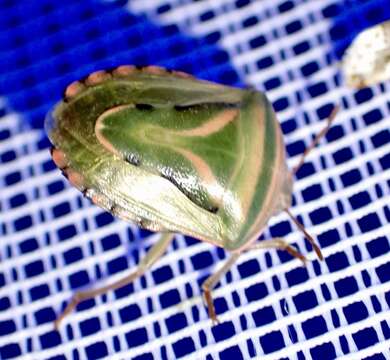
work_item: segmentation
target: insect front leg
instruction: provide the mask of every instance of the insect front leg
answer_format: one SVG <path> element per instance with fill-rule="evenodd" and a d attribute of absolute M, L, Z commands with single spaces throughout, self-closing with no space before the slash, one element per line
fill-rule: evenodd
<path fill-rule="evenodd" d="M 307 260 L 305 256 L 302 254 L 295 248 L 289 244 L 282 238 L 276 237 L 278 238 L 267 239 L 269 240 L 263 240 L 257 243 L 256 243 L 249 248 L 248 251 L 252 250 L 263 249 L 268 249 L 272 248 L 280 250 L 284 250 L 294 257 L 300 259 L 305 265 Z"/>
<path fill-rule="evenodd" d="M 165 251 L 174 238 L 174 234 L 170 233 L 163 233 L 158 241 L 150 248 L 145 257 L 141 260 L 136 269 L 133 269 L 130 274 L 111 284 L 98 288 L 90 290 L 76 292 L 73 297 L 59 317 L 55 321 L 54 325 L 57 330 L 61 322 L 68 314 L 72 312 L 77 305 L 81 302 L 94 297 L 119 288 L 124 287 L 143 275 L 160 257 Z"/>
<path fill-rule="evenodd" d="M 241 252 L 234 252 L 231 256 L 223 265 L 217 272 L 208 277 L 202 285 L 203 292 L 204 298 L 207 305 L 208 311 L 209 316 L 214 323 L 218 323 L 218 320 L 216 314 L 212 296 L 211 292 L 212 290 L 220 280 L 223 275 L 227 273 L 231 267 L 237 260 L 241 254 Z"/>
<path fill-rule="evenodd" d="M 305 162 L 305 160 L 309 153 L 316 147 L 319 142 L 326 134 L 330 128 L 339 110 L 339 106 L 337 104 L 332 110 L 328 118 L 327 119 L 327 123 L 325 127 L 318 133 L 311 143 L 306 149 L 302 155 L 298 163 L 291 171 L 291 175 L 294 176 L 299 170 Z M 311 235 L 306 231 L 304 227 L 291 213 L 288 208 L 283 209 L 293 221 L 299 229 L 305 236 L 312 246 L 320 260 L 324 259 L 319 246 Z M 292 248 L 287 248 L 285 249 L 294 256 L 296 256 L 290 252 Z"/>

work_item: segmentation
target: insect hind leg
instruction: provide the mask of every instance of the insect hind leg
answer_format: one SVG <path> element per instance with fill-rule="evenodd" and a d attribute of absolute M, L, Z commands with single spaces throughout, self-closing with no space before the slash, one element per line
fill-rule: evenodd
<path fill-rule="evenodd" d="M 132 272 L 126 276 L 111 284 L 94 289 L 84 291 L 80 291 L 75 294 L 64 310 L 54 322 L 55 329 L 58 329 L 60 324 L 65 317 L 74 310 L 79 303 L 86 300 L 105 293 L 109 291 L 117 289 L 127 285 L 143 275 L 160 257 L 165 251 L 174 238 L 174 234 L 170 233 L 163 233 L 160 238 L 149 250 L 146 255 Z"/>

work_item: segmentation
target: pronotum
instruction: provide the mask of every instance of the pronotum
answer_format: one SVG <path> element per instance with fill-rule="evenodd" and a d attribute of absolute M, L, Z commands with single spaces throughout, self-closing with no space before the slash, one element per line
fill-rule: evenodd
<path fill-rule="evenodd" d="M 186 73 L 167 70 L 156 66 L 140 67 L 125 65 L 110 71 L 96 71 L 83 80 L 72 83 L 66 89 L 64 97 L 48 115 L 46 122 L 47 133 L 53 145 L 52 154 L 53 160 L 70 182 L 95 204 L 124 220 L 138 223 L 140 227 L 163 233 L 160 238 L 140 262 L 125 278 L 103 287 L 76 293 L 56 322 L 55 326 L 82 301 L 125 285 L 142 275 L 164 252 L 172 240 L 174 233 L 182 233 L 223 248 L 231 255 L 222 267 L 205 281 L 202 287 L 209 314 L 213 322 L 217 319 L 210 291 L 244 251 L 262 248 L 283 249 L 305 262 L 305 257 L 281 238 L 257 241 L 270 217 L 282 211 L 286 212 L 311 243 L 319 258 L 323 259 L 319 247 L 298 221 L 290 213 L 293 176 L 303 163 L 306 155 L 326 132 L 336 112 L 332 112 L 324 129 L 305 152 L 297 166 L 291 172 L 287 169 L 282 134 L 271 105 L 263 93 L 250 89 L 239 89 L 197 79 Z"/>

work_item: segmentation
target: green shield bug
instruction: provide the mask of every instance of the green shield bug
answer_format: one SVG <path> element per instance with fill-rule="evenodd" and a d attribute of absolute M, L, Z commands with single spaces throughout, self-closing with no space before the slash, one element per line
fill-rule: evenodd
<path fill-rule="evenodd" d="M 264 94 L 255 90 L 235 88 L 197 79 L 190 75 L 153 66 L 139 68 L 125 65 L 110 71 L 97 71 L 82 81 L 76 81 L 67 87 L 63 101 L 59 102 L 46 119 L 46 129 L 53 146 L 52 159 L 72 184 L 94 203 L 123 220 L 136 222 L 140 227 L 163 233 L 161 237 L 135 269 L 126 277 L 112 284 L 88 291 L 77 292 L 56 321 L 55 326 L 82 301 L 127 284 L 143 274 L 160 257 L 172 240 L 174 233 L 179 232 L 226 249 L 232 254 L 222 268 L 208 278 L 203 285 L 204 295 L 210 317 L 213 321 L 217 320 L 211 295 L 211 290 L 243 252 L 251 249 L 268 248 L 283 249 L 305 262 L 305 257 L 282 239 L 278 238 L 256 242 L 271 216 L 285 210 L 312 245 L 321 260 L 320 248 L 290 212 L 293 175 L 303 163 L 305 157 L 327 131 L 336 112 L 332 113 L 325 128 L 314 140 L 292 172 L 287 169 L 282 134 L 271 105 Z"/>

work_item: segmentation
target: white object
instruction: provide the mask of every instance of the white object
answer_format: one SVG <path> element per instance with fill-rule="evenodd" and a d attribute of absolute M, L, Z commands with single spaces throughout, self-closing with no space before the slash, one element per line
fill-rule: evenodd
<path fill-rule="evenodd" d="M 342 61 L 342 66 L 345 79 L 347 84 L 353 87 L 360 88 L 390 79 L 390 20 L 367 29 L 360 33 L 346 51 Z"/>

